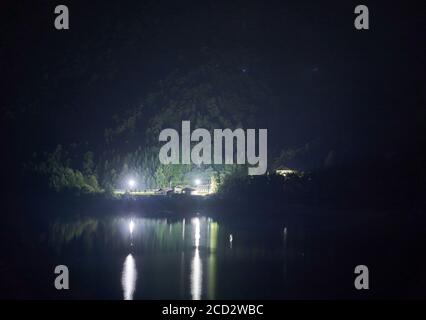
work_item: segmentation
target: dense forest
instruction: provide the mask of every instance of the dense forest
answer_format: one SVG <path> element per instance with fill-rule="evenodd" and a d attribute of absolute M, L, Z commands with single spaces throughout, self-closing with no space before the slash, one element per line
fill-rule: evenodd
<path fill-rule="evenodd" d="M 93 192 L 110 191 L 120 186 L 126 177 L 134 175 L 140 183 L 140 188 L 153 188 L 166 187 L 172 184 L 185 184 L 185 175 L 193 171 L 212 171 L 220 181 L 227 173 L 240 170 L 230 165 L 216 165 L 197 167 L 193 165 L 161 165 L 157 157 L 161 145 L 158 139 L 160 131 L 165 128 L 173 128 L 180 130 L 181 119 L 190 120 L 195 128 L 205 128 L 211 131 L 216 128 L 251 128 L 263 118 L 266 127 L 265 114 L 273 112 L 274 102 L 266 85 L 240 68 L 235 68 L 231 57 L 217 57 L 208 52 L 202 52 L 203 60 L 199 66 L 181 71 L 177 70 L 158 83 L 155 91 L 149 93 L 137 107 L 125 109 L 121 114 L 113 116 L 113 126 L 104 130 L 102 146 L 97 146 L 101 151 L 92 150 L 88 144 L 57 145 L 54 150 L 40 155 L 35 155 L 30 166 L 48 179 L 49 185 L 58 191 L 65 189 L 75 189 L 85 192 Z"/>

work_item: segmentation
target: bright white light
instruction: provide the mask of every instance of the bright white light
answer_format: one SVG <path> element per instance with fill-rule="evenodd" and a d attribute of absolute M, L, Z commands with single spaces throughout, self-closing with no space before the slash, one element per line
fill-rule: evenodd
<path fill-rule="evenodd" d="M 191 295 L 193 300 L 201 300 L 202 284 L 202 262 L 199 254 L 200 234 L 201 233 L 200 226 L 200 219 L 197 217 L 192 219 L 194 240 L 195 250 L 194 256 L 191 265 L 191 277 L 190 275 L 191 283 Z"/>
<path fill-rule="evenodd" d="M 191 292 L 192 300 L 199 300 L 201 299 L 202 287 L 202 264 L 201 259 L 199 254 L 199 250 L 198 247 L 195 251 L 191 266 L 191 274 L 190 278 L 191 286 Z"/>
<path fill-rule="evenodd" d="M 185 237 L 185 223 L 186 223 L 185 219 L 183 219 L 182 224 L 182 238 L 184 241 Z"/>
<path fill-rule="evenodd" d="M 132 219 L 129 223 L 129 230 L 130 234 L 133 234 L 134 227 L 135 225 L 133 220 Z"/>
<path fill-rule="evenodd" d="M 123 290 L 124 300 L 133 300 L 133 295 L 135 290 L 137 277 L 137 271 L 136 269 L 135 260 L 131 254 L 129 254 L 126 258 L 123 266 L 122 277 L 122 286 Z"/>
<path fill-rule="evenodd" d="M 134 188 L 136 185 L 136 181 L 133 179 L 129 179 L 128 181 L 128 185 L 130 188 Z"/>
<path fill-rule="evenodd" d="M 197 249 L 199 247 L 200 237 L 200 219 L 198 218 L 193 218 L 192 221 L 193 226 L 194 240 L 194 244 Z"/>
<path fill-rule="evenodd" d="M 195 185 L 197 185 L 197 186 L 201 184 L 201 180 L 199 179 L 195 179 L 194 183 L 195 181 Z"/>

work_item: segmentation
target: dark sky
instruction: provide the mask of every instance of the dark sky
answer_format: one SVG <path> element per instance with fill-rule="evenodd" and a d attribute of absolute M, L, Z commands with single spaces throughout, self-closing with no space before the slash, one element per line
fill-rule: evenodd
<path fill-rule="evenodd" d="M 104 128 L 111 126 L 111 117 L 137 105 L 155 88 L 155 83 L 177 68 L 190 68 L 203 50 L 236 55 L 255 57 L 256 63 L 235 66 L 262 78 L 277 96 L 282 110 L 274 117 L 275 125 L 269 129 L 272 143 L 283 143 L 295 148 L 317 141 L 325 150 L 336 149 L 342 158 L 356 159 L 376 154 L 402 153 L 418 142 L 424 129 L 425 91 L 425 42 L 424 11 L 418 3 L 362 2 L 370 8 L 370 31 L 356 31 L 353 25 L 356 1 L 306 1 L 254 2 L 184 1 L 6 1 L 1 4 L 1 31 L 2 113 L 19 153 L 47 149 L 55 144 L 86 140 L 94 144 L 102 139 Z M 53 28 L 54 8 L 58 4 L 67 4 L 70 10 L 70 30 L 58 31 Z"/>

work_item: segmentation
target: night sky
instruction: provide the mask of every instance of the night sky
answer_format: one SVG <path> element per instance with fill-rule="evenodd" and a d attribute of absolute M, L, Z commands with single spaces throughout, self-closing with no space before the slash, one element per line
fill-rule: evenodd
<path fill-rule="evenodd" d="M 50 150 L 57 144 L 86 141 L 95 148 L 103 138 L 105 128 L 113 125 L 112 117 L 141 104 L 144 98 L 155 88 L 157 83 L 175 70 L 184 71 L 204 63 L 203 56 L 206 52 L 228 57 L 234 69 L 249 74 L 268 86 L 276 104 L 274 111 L 265 109 L 265 122 L 259 122 L 259 127 L 267 123 L 270 150 L 286 147 L 302 148 L 308 144 L 325 154 L 334 149 L 340 160 L 352 162 L 371 157 L 386 157 L 416 151 L 424 136 L 425 95 L 424 66 L 424 12 L 413 2 L 409 4 L 367 2 L 370 12 L 370 31 L 359 31 L 354 29 L 354 7 L 359 3 L 351 1 L 273 2 L 243 2 L 232 4 L 217 1 L 175 2 L 149 1 L 65 1 L 70 10 L 70 30 L 58 31 L 53 27 L 55 1 L 3 1 L 1 5 L 1 25 L 2 114 L 7 132 L 10 152 L 23 160 L 35 151 Z"/>

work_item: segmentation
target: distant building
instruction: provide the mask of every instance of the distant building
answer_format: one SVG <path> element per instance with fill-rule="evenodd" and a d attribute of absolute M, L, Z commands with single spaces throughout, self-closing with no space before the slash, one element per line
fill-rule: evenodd
<path fill-rule="evenodd" d="M 291 169 L 285 166 L 280 166 L 275 169 L 275 173 L 277 174 L 285 177 L 286 176 L 294 174 L 299 174 L 299 172 L 297 170 Z"/>
<path fill-rule="evenodd" d="M 210 193 L 210 184 L 202 184 L 204 185 L 199 185 L 195 187 L 195 192 L 194 190 L 193 194 L 200 195 L 206 195 Z"/>
<path fill-rule="evenodd" d="M 194 189 L 191 194 L 196 195 L 206 195 L 217 192 L 217 180 L 215 177 L 216 172 L 210 166 L 209 168 L 202 170 L 199 168 L 193 170 L 187 173 L 181 183 L 186 186 Z"/>
<path fill-rule="evenodd" d="M 196 190 L 194 188 L 186 187 L 184 188 L 183 188 L 181 193 L 184 194 L 190 195 L 194 193 L 193 192 Z"/>

